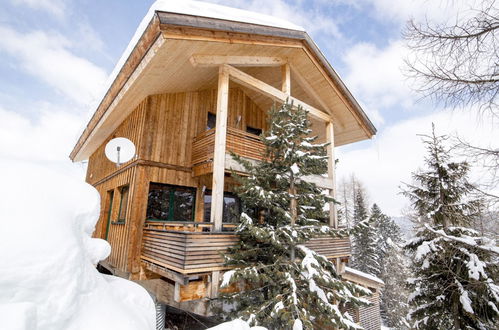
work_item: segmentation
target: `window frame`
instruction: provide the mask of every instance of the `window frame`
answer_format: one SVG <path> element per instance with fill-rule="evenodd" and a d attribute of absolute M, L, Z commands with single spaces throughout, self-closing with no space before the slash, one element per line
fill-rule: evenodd
<path fill-rule="evenodd" d="M 146 212 L 146 221 L 163 222 L 178 222 L 183 223 L 194 222 L 195 218 L 196 208 L 196 192 L 197 194 L 196 188 L 192 187 L 168 184 L 156 182 L 150 182 L 146 209 L 150 208 L 149 207 L 149 195 L 152 185 L 159 185 L 167 187 L 172 188 L 169 192 L 169 196 L 168 197 L 169 201 L 168 214 L 168 219 L 164 219 L 150 218 L 148 215 L 148 209 Z M 175 216 L 174 212 L 175 208 L 175 192 L 177 191 L 175 188 L 179 188 L 190 191 L 192 194 L 192 206 L 191 211 L 192 215 L 190 220 L 178 220 L 174 218 Z"/>
<path fill-rule="evenodd" d="M 227 191 L 224 191 L 223 202 L 225 205 L 225 198 L 234 198 L 236 201 L 239 213 L 239 217 L 242 212 L 242 202 L 240 198 L 235 193 Z M 212 190 L 207 188 L 203 195 L 203 217 L 202 222 L 205 223 L 209 223 L 211 219 L 206 219 L 206 204 L 207 204 L 205 200 L 206 196 L 212 196 Z M 222 216 L 222 223 L 225 224 L 233 224 L 237 223 L 237 216 L 234 222 L 224 222 L 224 216 Z M 211 208 L 210 210 L 210 217 L 211 215 Z"/>
<path fill-rule="evenodd" d="M 126 185 L 119 187 L 120 199 L 120 204 L 117 216 L 117 219 L 115 223 L 119 224 L 123 224 L 126 223 L 126 218 L 128 215 L 128 203 L 130 188 L 129 190 L 129 185 Z M 123 199 L 124 194 L 125 196 L 124 191 L 126 188 L 126 199 L 125 203 L 123 203 L 124 197 Z M 124 210 L 124 215 L 122 218 L 122 212 Z"/>

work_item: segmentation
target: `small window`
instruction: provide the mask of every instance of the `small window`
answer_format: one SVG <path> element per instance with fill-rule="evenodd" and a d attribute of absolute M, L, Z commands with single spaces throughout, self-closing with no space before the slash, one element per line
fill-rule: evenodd
<path fill-rule="evenodd" d="M 216 115 L 212 113 L 208 112 L 207 121 L 207 125 L 206 130 L 208 130 L 212 129 L 216 127 Z"/>
<path fill-rule="evenodd" d="M 106 205 L 107 212 L 107 219 L 105 232 L 104 239 L 107 240 L 109 232 L 110 224 L 112 222 L 113 204 L 114 194 L 114 190 L 111 190 L 107 192 L 107 207 Z"/>
<path fill-rule="evenodd" d="M 127 214 L 127 207 L 129 191 L 129 186 L 124 186 L 120 188 L 120 205 L 118 217 L 118 222 L 125 222 Z"/>
<path fill-rule="evenodd" d="M 155 183 L 151 183 L 148 196 L 147 213 L 146 217 L 150 220 L 175 221 L 193 221 L 194 214 L 195 188 L 186 187 Z"/>
<path fill-rule="evenodd" d="M 258 136 L 262 134 L 262 129 L 249 126 L 247 126 L 246 131 L 246 132 L 251 134 L 258 135 Z"/>
<path fill-rule="evenodd" d="M 232 193 L 224 192 L 223 212 L 223 216 L 222 223 L 236 223 L 239 218 L 241 213 L 240 208 L 240 201 L 238 197 Z M 206 190 L 204 197 L 204 222 L 210 222 L 212 193 L 211 190 Z"/>

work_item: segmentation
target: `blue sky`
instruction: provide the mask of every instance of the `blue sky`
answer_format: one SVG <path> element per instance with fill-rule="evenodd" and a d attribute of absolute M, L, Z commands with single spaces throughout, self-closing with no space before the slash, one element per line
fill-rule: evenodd
<path fill-rule="evenodd" d="M 340 180 L 353 172 L 364 182 L 373 203 L 377 201 L 388 214 L 398 215 L 406 202 L 397 194 L 400 181 L 408 181 L 411 172 L 421 165 L 423 152 L 416 134 L 428 132 L 433 121 L 442 133 L 457 134 L 485 144 L 498 135 L 489 124 L 487 118 L 479 121 L 472 109 L 454 111 L 438 108 L 426 101 L 418 101 L 419 96 L 412 93 L 400 69 L 407 54 L 400 32 L 409 16 L 421 20 L 426 16 L 441 23 L 450 19 L 458 8 L 466 8 L 470 2 L 450 2 L 452 7 L 439 1 L 340 0 L 213 0 L 210 2 L 263 13 L 286 19 L 305 28 L 322 50 L 378 128 L 378 136 L 374 139 L 338 149 Z M 67 156 L 95 107 L 100 90 L 153 1 L 105 0 L 3 0 L 0 5 L 0 160 L 18 160 L 41 163 L 83 175 L 84 167 L 80 165 L 70 165 Z"/>

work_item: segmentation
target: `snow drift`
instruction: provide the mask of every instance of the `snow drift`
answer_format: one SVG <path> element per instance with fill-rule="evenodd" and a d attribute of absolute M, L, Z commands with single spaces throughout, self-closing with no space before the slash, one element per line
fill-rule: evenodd
<path fill-rule="evenodd" d="M 104 240 L 91 238 L 99 213 L 99 195 L 93 187 L 75 179 L 67 173 L 32 164 L 16 162 L 3 162 L 0 171 L 5 175 L 0 186 L 0 291 L 0 318 L 3 329 L 117 329 L 155 329 L 155 312 L 153 300 L 142 287 L 130 281 L 98 273 L 94 264 L 110 255 L 110 245 Z"/>

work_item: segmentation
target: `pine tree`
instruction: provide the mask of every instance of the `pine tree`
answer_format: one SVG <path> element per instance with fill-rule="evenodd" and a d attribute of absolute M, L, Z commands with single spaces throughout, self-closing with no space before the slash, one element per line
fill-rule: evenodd
<path fill-rule="evenodd" d="M 369 220 L 368 225 L 355 232 L 352 236 L 352 264 L 354 268 L 361 271 L 378 277 L 380 273 L 380 267 L 378 249 L 378 233 L 373 219 L 369 217 L 365 203 L 364 193 L 360 190 L 358 190 L 355 195 L 354 206 L 354 220 L 355 224 L 361 223 Z"/>
<path fill-rule="evenodd" d="M 406 287 L 406 282 L 409 277 L 406 258 L 401 250 L 400 246 L 388 238 L 380 277 L 384 283 L 384 287 L 381 293 L 381 297 L 380 306 L 382 318 L 386 326 L 397 329 L 408 329 L 409 325 L 406 320 L 406 316 L 408 312 L 408 306 L 407 302 L 408 294 Z"/>
<path fill-rule="evenodd" d="M 465 162 L 452 162 L 450 153 L 444 144 L 447 137 L 435 135 L 434 126 L 432 135 L 422 137 L 429 155 L 425 159 L 426 169 L 413 174 L 413 184 L 407 186 L 403 193 L 410 199 L 412 206 L 419 216 L 422 225 L 414 239 L 406 244 L 406 249 L 410 254 L 413 261 L 412 270 L 414 277 L 409 284 L 411 309 L 408 315 L 415 329 L 492 329 L 498 324 L 499 288 L 495 283 L 498 273 L 497 255 L 499 251 L 492 240 L 479 236 L 475 230 L 466 227 L 477 214 L 479 203 L 468 197 L 473 188 L 467 179 L 469 165 Z"/>
<path fill-rule="evenodd" d="M 300 107 L 295 109 L 289 103 L 269 111 L 269 129 L 260 137 L 266 148 L 265 161 L 254 164 L 235 156 L 238 161 L 245 166 L 249 176 L 239 178 L 238 194 L 243 201 L 244 209 L 237 230 L 241 242 L 226 255 L 226 265 L 236 268 L 224 273 L 222 287 L 239 282 L 241 290 L 223 297 L 235 309 L 226 316 L 243 318 L 253 325 L 262 325 L 272 329 L 337 327 L 344 329 L 360 328 L 342 311 L 347 302 L 355 306 L 367 303 L 361 296 L 369 294 L 368 290 L 354 284 L 342 281 L 330 261 L 303 246 L 311 237 L 325 235 L 335 236 L 348 234 L 336 231 L 325 224 L 328 216 L 324 206 L 332 200 L 313 184 L 306 182 L 303 177 L 309 175 L 322 175 L 327 169 L 326 144 L 314 144 L 315 137 L 310 137 L 311 130 L 306 111 Z"/>

